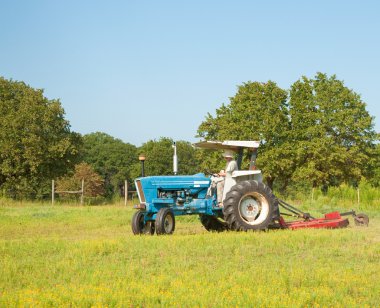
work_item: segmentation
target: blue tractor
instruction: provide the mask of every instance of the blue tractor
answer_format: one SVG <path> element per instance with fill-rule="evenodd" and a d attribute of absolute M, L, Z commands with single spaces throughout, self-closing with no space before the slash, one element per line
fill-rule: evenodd
<path fill-rule="evenodd" d="M 135 183 L 140 203 L 134 207 L 137 209 L 132 219 L 132 230 L 134 234 L 172 234 L 175 229 L 175 217 L 181 215 L 199 215 L 200 220 L 207 231 L 219 231 L 230 230 L 240 231 L 253 230 L 263 230 L 276 225 L 280 217 L 278 201 L 269 187 L 262 183 L 261 170 L 255 170 L 255 160 L 259 142 L 253 141 L 232 141 L 216 142 L 204 141 L 194 144 L 200 148 L 222 150 L 232 150 L 238 155 L 237 162 L 239 170 L 232 173 L 232 177 L 225 181 L 223 193 L 223 208 L 217 204 L 217 191 L 214 184 L 218 181 L 216 175 L 206 176 L 202 173 L 188 176 L 179 175 L 169 176 L 152 176 L 136 178 Z M 249 170 L 240 170 L 243 152 L 247 148 L 252 151 L 250 166 Z"/>

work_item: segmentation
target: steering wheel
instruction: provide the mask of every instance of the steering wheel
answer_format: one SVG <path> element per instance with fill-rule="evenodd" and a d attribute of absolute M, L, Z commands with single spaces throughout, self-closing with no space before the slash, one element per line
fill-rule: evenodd
<path fill-rule="evenodd" d="M 210 176 L 219 177 L 219 174 L 211 172 L 212 171 L 206 170 L 205 169 L 205 173 Z"/>

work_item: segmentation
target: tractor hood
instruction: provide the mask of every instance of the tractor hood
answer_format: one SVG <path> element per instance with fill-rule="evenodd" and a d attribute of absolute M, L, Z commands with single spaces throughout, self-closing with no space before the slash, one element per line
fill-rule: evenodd
<path fill-rule="evenodd" d="M 143 177 L 137 178 L 135 182 L 139 198 L 141 203 L 152 202 L 154 199 L 159 197 L 159 192 L 162 191 L 173 191 L 173 192 L 185 190 L 191 195 L 197 194 L 201 191 L 206 191 L 210 185 L 211 179 L 207 177 L 202 173 L 188 176 L 157 176 Z"/>

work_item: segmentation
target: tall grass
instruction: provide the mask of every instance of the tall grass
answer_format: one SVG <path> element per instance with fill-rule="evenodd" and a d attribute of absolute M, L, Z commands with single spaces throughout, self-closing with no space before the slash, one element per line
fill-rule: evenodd
<path fill-rule="evenodd" d="M 356 188 L 346 184 L 343 184 L 337 187 L 330 187 L 325 195 L 320 189 L 314 189 L 310 188 L 299 191 L 293 192 L 288 195 L 283 195 L 276 193 L 279 197 L 299 205 L 309 208 L 311 207 L 317 210 L 324 210 L 336 208 L 339 209 L 352 209 L 372 211 L 376 212 L 376 211 L 380 210 L 380 189 L 376 187 L 371 186 L 368 182 L 362 181 L 359 186 Z"/>

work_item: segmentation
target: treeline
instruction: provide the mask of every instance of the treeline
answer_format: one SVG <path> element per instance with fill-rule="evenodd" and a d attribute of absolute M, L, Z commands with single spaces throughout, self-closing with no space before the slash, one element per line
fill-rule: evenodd
<path fill-rule="evenodd" d="M 81 179 L 85 179 L 86 183 L 84 191 L 86 196 L 90 197 L 103 196 L 109 198 L 124 195 L 125 180 L 129 182 L 128 189 L 134 189 L 134 179 L 141 176 L 141 164 L 138 158 L 141 153 L 146 157 L 144 165 L 145 175 L 166 175 L 173 174 L 172 164 L 173 150 L 172 148 L 173 140 L 169 138 L 161 138 L 158 140 L 151 140 L 145 143 L 140 148 L 100 132 L 83 135 L 80 151 L 80 163 L 75 166 L 74 170 L 70 172 L 64 177 L 59 178 L 57 182 L 57 191 L 78 190 L 80 187 Z M 192 147 L 191 143 L 183 141 L 177 141 L 177 152 L 180 159 L 180 172 L 183 174 L 193 174 L 198 172 L 198 168 L 197 159 L 195 154 L 196 150 Z"/>
<path fill-rule="evenodd" d="M 265 83 L 248 82 L 238 87 L 237 94 L 215 111 L 215 116 L 208 114 L 199 127 L 197 137 L 208 140 L 261 140 L 257 165 L 262 170 L 267 184 L 284 193 L 309 187 L 320 188 L 325 192 L 332 186 L 347 185 L 356 186 L 364 179 L 377 188 L 380 184 L 380 157 L 379 134 L 375 133 L 373 120 L 359 95 L 347 87 L 334 76 L 329 77 L 319 72 L 314 78 L 303 77 L 292 85 L 289 90 L 282 89 L 271 81 Z M 52 179 L 57 180 L 58 190 L 79 190 L 81 178 L 86 178 L 85 195 L 90 196 L 103 196 L 109 198 L 123 194 L 125 179 L 132 185 L 135 178 L 141 174 L 141 166 L 138 160 L 139 153 L 146 155 L 145 170 L 146 175 L 172 175 L 173 140 L 169 138 L 148 141 L 139 147 L 100 132 L 84 135 L 72 132 L 59 100 L 48 100 L 41 90 L 34 89 L 24 83 L 0 78 L 0 195 L 12 198 L 42 198 L 50 196 Z M 187 141 L 176 141 L 179 160 L 179 174 L 189 174 L 218 171 L 225 163 L 219 153 L 196 149 Z"/>
<path fill-rule="evenodd" d="M 77 191 L 81 189 L 81 179 L 85 179 L 85 195 L 89 197 L 102 196 L 110 198 L 124 193 L 124 183 L 127 179 L 133 189 L 133 180 L 141 174 L 141 168 L 138 158 L 139 154 L 144 153 L 146 157 L 145 168 L 147 174 L 172 174 L 173 139 L 167 138 L 161 138 L 157 140 L 150 140 L 139 147 L 100 132 L 89 134 L 83 136 L 70 130 L 69 122 L 65 118 L 64 111 L 59 100 L 50 100 L 44 97 L 42 90 L 34 89 L 23 82 L 13 81 L 0 77 L 0 196 L 18 199 L 36 199 L 49 198 L 51 191 L 51 180 L 55 179 L 58 191 Z M 198 162 L 195 156 L 195 150 L 189 142 L 183 141 L 177 141 L 177 150 L 180 157 L 181 167 L 180 171 L 185 174 L 197 173 L 198 168 Z"/>

